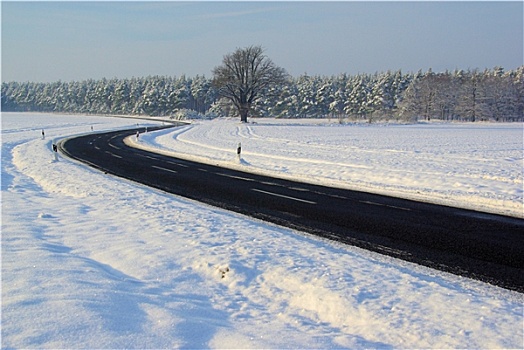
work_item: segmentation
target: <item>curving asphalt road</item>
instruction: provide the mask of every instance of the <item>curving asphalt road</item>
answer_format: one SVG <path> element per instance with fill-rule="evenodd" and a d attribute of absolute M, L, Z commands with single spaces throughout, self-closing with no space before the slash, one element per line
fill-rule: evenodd
<path fill-rule="evenodd" d="M 476 279 L 509 289 L 524 292 L 524 220 L 520 219 L 360 192 L 333 188 L 261 176 L 175 158 L 128 147 L 123 142 L 123 138 L 145 130 L 144 128 L 97 134 L 91 134 L 62 141 L 59 145 L 60 151 L 68 156 L 97 168 L 104 172 L 138 182 L 158 189 L 329 239 L 363 248 L 456 274 Z"/>

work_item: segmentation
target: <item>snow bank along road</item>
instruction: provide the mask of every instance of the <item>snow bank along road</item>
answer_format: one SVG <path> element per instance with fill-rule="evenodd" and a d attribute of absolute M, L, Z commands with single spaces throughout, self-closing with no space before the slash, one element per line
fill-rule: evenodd
<path fill-rule="evenodd" d="M 62 152 L 106 172 L 135 181 L 172 193 L 278 224 L 357 246 L 449 272 L 470 277 L 522 292 L 524 291 L 524 253 L 521 249 L 524 245 L 524 220 L 378 195 L 283 180 L 193 162 L 129 147 L 124 144 L 124 138 L 144 128 L 89 135 L 64 140 L 60 145 Z"/>

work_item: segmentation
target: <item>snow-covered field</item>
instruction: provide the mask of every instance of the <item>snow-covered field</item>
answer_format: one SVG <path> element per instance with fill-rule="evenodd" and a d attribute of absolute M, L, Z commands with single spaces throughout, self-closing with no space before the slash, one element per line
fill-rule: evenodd
<path fill-rule="evenodd" d="M 136 120 L 96 117 L 35 114 L 2 114 L 2 348 L 523 348 L 524 295 L 354 248 L 337 244 L 204 205 L 100 173 L 63 157 L 56 162 L 50 148 L 52 139 L 85 132 L 136 125 Z M 230 120 L 217 120 L 141 136 L 142 145 L 154 145 L 189 156 L 210 158 L 213 162 L 320 182 L 414 196 L 440 201 L 450 201 L 513 214 L 522 209 L 522 124 L 387 126 L 283 125 L 276 121 L 260 121 L 256 124 L 242 125 Z M 243 145 L 243 161 L 235 165 L 235 152 L 238 141 Z M 45 141 L 40 136 L 42 127 L 47 132 Z"/>

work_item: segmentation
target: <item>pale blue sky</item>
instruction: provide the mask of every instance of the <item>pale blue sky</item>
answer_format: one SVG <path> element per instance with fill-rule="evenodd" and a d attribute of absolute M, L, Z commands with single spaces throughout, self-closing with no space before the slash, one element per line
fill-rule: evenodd
<path fill-rule="evenodd" d="M 523 64 L 523 1 L 506 2 L 10 2 L 2 1 L 2 81 L 63 81 L 106 78 L 126 78 L 153 75 L 186 76 L 205 75 L 210 78 L 212 69 L 220 64 L 223 56 L 239 47 L 261 45 L 272 60 L 295 76 L 305 73 L 323 75 L 352 74 L 401 69 L 406 72 L 431 69 L 435 71 L 502 66 L 508 71 Z"/>

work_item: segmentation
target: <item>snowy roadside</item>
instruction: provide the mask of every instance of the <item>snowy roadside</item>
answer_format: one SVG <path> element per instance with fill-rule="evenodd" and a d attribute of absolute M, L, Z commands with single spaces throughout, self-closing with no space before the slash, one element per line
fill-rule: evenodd
<path fill-rule="evenodd" d="M 207 121 L 202 121 L 175 129 L 163 130 L 143 135 L 138 143 L 134 137 L 127 140 L 130 145 L 153 151 L 240 170 L 324 185 L 370 192 L 517 217 L 524 217 L 524 210 L 522 124 L 462 124 L 440 123 L 409 125 L 369 125 L 365 124 L 341 125 L 321 120 L 295 120 L 261 119 L 249 124 L 242 124 L 229 118 Z M 240 142 L 242 146 L 242 163 L 236 160 L 236 148 Z"/>
<path fill-rule="evenodd" d="M 133 126 L 131 121 L 92 117 L 19 114 L 2 114 L 2 348 L 410 348 L 523 348 L 523 295 L 517 293 L 354 248 L 340 245 L 167 194 L 107 175 L 62 157 L 55 163 L 50 147 L 51 139 L 86 132 L 92 124 L 96 130 Z M 41 128 L 46 130 L 46 140 L 39 139 Z"/>

